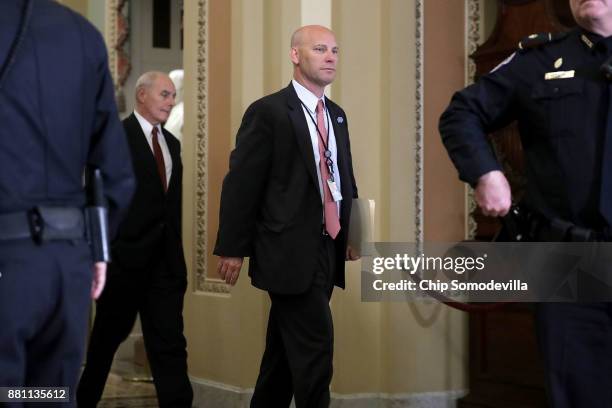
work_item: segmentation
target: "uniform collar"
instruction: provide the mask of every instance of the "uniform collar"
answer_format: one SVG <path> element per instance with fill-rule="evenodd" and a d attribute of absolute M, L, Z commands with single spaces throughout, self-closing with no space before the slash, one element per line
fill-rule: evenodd
<path fill-rule="evenodd" d="M 580 39 L 584 46 L 593 51 L 599 51 L 603 52 L 608 53 L 612 52 L 612 36 L 604 37 L 598 34 L 589 31 L 584 29 L 580 29 Z"/>

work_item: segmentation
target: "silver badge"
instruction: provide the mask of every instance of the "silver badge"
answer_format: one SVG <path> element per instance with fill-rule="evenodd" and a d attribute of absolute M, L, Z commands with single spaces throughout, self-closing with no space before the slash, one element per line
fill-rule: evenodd
<path fill-rule="evenodd" d="M 337 117 L 337 122 L 340 124 L 342 124 L 344 121 L 343 117 Z"/>

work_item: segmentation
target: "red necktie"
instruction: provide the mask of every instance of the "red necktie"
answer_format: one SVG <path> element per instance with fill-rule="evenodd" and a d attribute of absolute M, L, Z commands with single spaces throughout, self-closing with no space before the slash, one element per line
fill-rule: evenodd
<path fill-rule="evenodd" d="M 320 169 L 323 187 L 325 229 L 334 240 L 340 231 L 340 225 L 336 203 L 332 198 L 331 191 L 327 181 L 330 177 L 329 171 L 325 156 L 325 148 L 321 142 L 319 144 Z M 322 138 L 326 145 L 328 144 L 328 132 L 325 126 L 325 110 L 323 106 L 323 101 L 319 100 L 316 108 L 317 122 L 317 126 Z"/>
<path fill-rule="evenodd" d="M 159 144 L 158 137 L 158 131 L 157 127 L 153 127 L 152 132 L 152 141 L 154 156 L 157 166 L 158 171 L 164 191 L 165 193 L 167 190 L 166 171 L 164 158 Z"/>

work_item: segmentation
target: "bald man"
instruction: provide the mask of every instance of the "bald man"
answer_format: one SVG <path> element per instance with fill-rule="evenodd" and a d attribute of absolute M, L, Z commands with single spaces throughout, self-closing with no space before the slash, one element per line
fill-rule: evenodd
<path fill-rule="evenodd" d="M 114 355 L 121 342 L 127 338 L 139 313 L 148 360 L 151 367 L 160 407 L 191 407 L 193 393 L 187 374 L 186 340 L 183 335 L 183 300 L 187 282 L 181 235 L 181 203 L 182 169 L 179 141 L 160 125 L 167 120 L 175 102 L 176 90 L 167 74 L 160 72 L 146 72 L 136 82 L 134 113 L 123 121 L 137 181 L 137 189 L 125 221 L 120 225 L 118 235 L 112 244 L 112 259 L 106 289 L 97 304 L 96 315 L 89 345 L 86 366 L 81 378 L 77 394 L 79 408 L 95 407 L 101 397 Z"/>
<path fill-rule="evenodd" d="M 345 287 L 345 259 L 357 259 L 347 247 L 348 229 L 352 199 L 358 196 L 353 172 L 347 120 L 343 109 L 324 96 L 324 89 L 335 79 L 338 51 L 335 36 L 329 29 L 319 26 L 305 26 L 294 32 L 291 43 L 290 58 L 294 68 L 294 78 L 288 87 L 254 102 L 246 111 L 236 138 L 236 146 L 230 157 L 230 169 L 223 182 L 218 236 L 214 253 L 219 256 L 218 272 L 226 282 L 233 285 L 237 281 L 244 257 L 250 257 L 249 272 L 253 286 L 269 292 L 271 302 L 265 350 L 251 405 L 255 407 L 288 407 L 294 395 L 297 407 L 328 407 L 330 400 L 329 386 L 332 378 L 333 326 L 329 302 L 334 286 Z"/>

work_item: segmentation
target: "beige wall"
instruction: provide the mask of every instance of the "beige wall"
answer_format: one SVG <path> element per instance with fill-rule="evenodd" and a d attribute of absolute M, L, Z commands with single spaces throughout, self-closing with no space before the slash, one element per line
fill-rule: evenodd
<path fill-rule="evenodd" d="M 84 16 L 88 16 L 88 0 L 58 0 L 58 2 L 63 4 L 71 8 L 79 13 Z"/>
<path fill-rule="evenodd" d="M 196 197 L 194 193 L 195 141 L 193 136 L 197 133 L 196 86 L 198 55 L 194 52 L 184 52 L 185 86 L 185 116 L 183 149 L 184 173 L 184 206 L 183 221 L 186 258 L 190 276 L 190 284 L 185 300 L 185 334 L 188 340 L 190 375 L 197 379 L 205 379 L 239 387 L 250 387 L 260 357 L 265 331 L 265 298 L 260 292 L 251 289 L 244 275 L 230 295 L 194 292 L 194 226 Z M 207 229 L 212 238 L 216 230 L 217 221 L 213 221 L 218 211 L 218 193 L 222 174 L 227 168 L 227 158 L 239 118 L 236 112 L 244 109 L 244 101 L 262 93 L 263 74 L 261 70 L 261 27 L 247 22 L 252 19 L 261 23 L 264 14 L 258 11 L 257 0 L 244 0 L 244 7 L 236 7 L 235 2 L 225 3 L 219 0 L 209 8 L 212 17 L 216 7 L 227 7 L 229 26 L 213 22 L 207 29 L 216 31 L 210 33 L 209 53 L 217 47 L 227 46 L 228 55 L 223 56 L 231 62 L 231 69 L 209 69 L 209 87 L 213 98 L 216 90 L 231 97 L 221 104 L 228 104 L 225 113 L 230 121 L 226 126 L 221 117 L 207 125 L 210 136 L 209 165 L 215 168 L 209 172 L 209 193 L 208 218 L 211 223 Z M 187 1 L 185 5 L 185 50 L 197 50 L 197 2 Z M 241 63 L 247 59 L 252 74 L 244 81 Z M 206 119 L 211 118 L 218 108 L 207 105 Z M 229 37 L 224 42 L 221 36 L 230 25 Z M 210 84 L 220 78 L 225 84 Z M 211 258 L 208 266 L 214 268 L 215 260 Z M 246 25 L 242 21 L 244 15 L 251 17 L 245 19 Z"/>
<path fill-rule="evenodd" d="M 87 18 L 91 23 L 95 25 L 98 30 L 103 33 L 105 29 L 105 16 L 106 0 L 56 0 L 60 3 L 74 10 Z"/>
<path fill-rule="evenodd" d="M 331 0 L 331 24 L 341 48 L 338 76 L 330 96 L 347 111 L 351 136 L 353 159 L 360 196 L 377 200 L 376 239 L 383 241 L 415 241 L 415 152 L 416 144 L 415 85 L 415 0 Z M 359 263 L 350 263 L 347 272 L 347 291 L 336 290 L 332 300 L 335 325 L 335 369 L 332 391 L 341 394 L 376 393 L 412 393 L 464 389 L 466 364 L 465 317 L 435 303 L 363 303 L 360 298 Z M 209 157 L 208 252 L 214 244 L 220 179 L 227 168 L 227 156 L 243 112 L 252 101 L 287 84 L 291 75 L 291 66 L 287 59 L 290 33 L 303 21 L 302 8 L 307 0 L 232 0 L 226 2 L 230 28 L 224 37 L 218 37 L 228 26 L 210 21 L 208 64 L 215 64 L 216 57 L 210 54 L 215 47 L 227 46 L 229 67 L 208 69 L 209 98 L 208 105 Z M 195 197 L 194 192 L 195 147 L 193 138 L 184 137 L 184 230 L 186 254 L 191 280 L 185 303 L 186 334 L 188 339 L 190 373 L 196 382 L 206 380 L 242 388 L 253 388 L 263 348 L 268 309 L 268 296 L 250 286 L 245 267 L 238 283 L 229 294 L 196 293 L 193 286 Z M 463 79 L 463 1 L 427 0 L 425 12 L 425 160 L 425 238 L 431 240 L 463 238 L 463 191 L 441 147 L 437 133 L 437 120 L 453 89 L 461 87 Z M 197 134 L 196 96 L 198 59 L 195 50 L 185 54 L 185 135 Z M 186 51 L 197 48 L 197 2 L 185 1 L 185 19 Z M 230 123 L 218 122 L 217 108 L 226 113 Z M 224 0 L 208 0 L 213 17 L 215 4 Z M 208 268 L 215 268 L 216 258 L 209 257 Z M 215 38 L 226 38 L 217 44 Z"/>
<path fill-rule="evenodd" d="M 463 238 L 465 212 L 464 207 L 465 188 L 463 184 L 458 180 L 457 173 L 447 155 L 438 132 L 438 118 L 449 102 L 453 92 L 463 87 L 465 75 L 464 36 L 457 34 L 463 32 L 465 23 L 464 14 L 465 7 L 462 1 L 428 0 L 425 4 L 425 105 L 424 117 L 425 133 L 425 186 L 424 190 L 425 224 L 425 240 L 449 242 Z"/>

